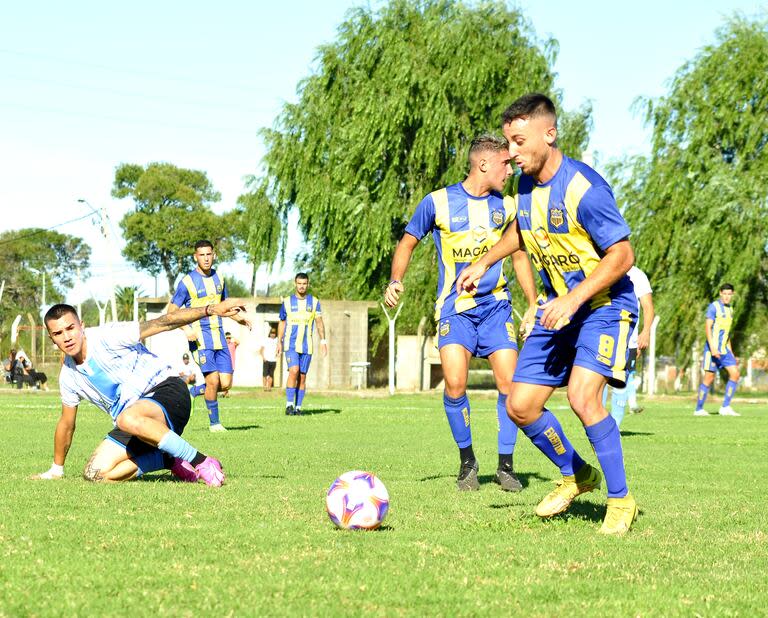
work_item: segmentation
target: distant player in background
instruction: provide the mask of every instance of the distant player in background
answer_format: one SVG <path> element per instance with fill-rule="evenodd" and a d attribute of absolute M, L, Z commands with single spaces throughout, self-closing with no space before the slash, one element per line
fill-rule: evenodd
<path fill-rule="evenodd" d="M 638 413 L 643 410 L 637 405 L 635 380 L 637 359 L 643 350 L 648 348 L 650 341 L 651 326 L 655 316 L 655 312 L 652 297 L 652 289 L 648 278 L 644 272 L 634 265 L 627 274 L 633 285 L 642 315 L 643 324 L 642 329 L 638 335 L 639 322 L 635 324 L 629 342 L 629 355 L 627 367 L 627 375 L 625 388 L 612 388 L 611 415 L 619 426 L 624 418 L 627 404 L 631 413 Z"/>
<path fill-rule="evenodd" d="M 470 291 L 494 263 L 519 249 L 522 242 L 540 276 L 544 291 L 536 322 L 521 351 L 507 402 L 508 413 L 529 439 L 560 471 L 563 479 L 536 507 L 536 515 L 546 519 L 566 511 L 577 496 L 601 487 L 603 474 L 608 488 L 607 512 L 600 533 L 619 535 L 627 533 L 638 514 L 637 504 L 628 489 L 619 427 L 600 402 L 605 383 L 620 387 L 625 385 L 629 335 L 637 318 L 637 300 L 627 274 L 635 256 L 629 241 L 630 229 L 619 212 L 609 184 L 589 166 L 564 155 L 557 145 L 557 114 L 553 102 L 543 94 L 533 93 L 520 97 L 503 112 L 502 129 L 510 145 L 510 155 L 522 172 L 513 190 L 517 211 L 517 221 L 486 254 L 463 271 L 456 285 Z M 581 422 L 604 473 L 584 461 L 568 439 L 558 419 L 544 406 L 556 388 L 566 386 L 569 404 Z"/>
<path fill-rule="evenodd" d="M 274 375 L 276 367 L 278 341 L 277 332 L 274 328 L 270 327 L 268 336 L 259 349 L 263 364 L 263 387 L 266 392 L 271 391 L 274 383 Z"/>
<path fill-rule="evenodd" d="M 203 480 L 208 486 L 220 486 L 225 479 L 220 462 L 203 454 L 180 437 L 189 419 L 191 401 L 185 384 L 172 368 L 149 351 L 140 341 L 160 332 L 168 331 L 212 315 L 232 317 L 243 308 L 239 299 L 231 299 L 217 304 L 179 310 L 150 321 L 110 323 L 101 327 L 85 329 L 74 308 L 64 304 L 53 305 L 43 318 L 51 340 L 65 354 L 59 378 L 62 406 L 61 416 L 55 429 L 53 465 L 35 478 L 54 479 L 63 477 L 65 460 L 74 434 L 79 403 L 85 399 L 108 414 L 115 425 L 90 457 L 83 473 L 84 479 L 92 481 L 123 481 L 139 477 L 146 473 L 166 468 L 182 481 L 193 482 Z"/>
<path fill-rule="evenodd" d="M 473 450 L 470 420 L 470 404 L 466 392 L 470 357 L 488 358 L 497 387 L 498 462 L 495 480 L 506 491 L 520 491 L 522 487 L 514 472 L 513 458 L 518 429 L 506 414 L 506 400 L 517 361 L 518 351 L 510 296 L 503 270 L 503 261 L 499 261 L 482 276 L 475 291 L 456 293 L 456 278 L 466 267 L 488 251 L 514 222 L 516 214 L 513 199 L 503 197 L 501 193 L 511 173 L 508 141 L 492 135 L 481 135 L 473 140 L 469 149 L 469 172 L 464 181 L 430 193 L 418 205 L 393 256 L 390 281 L 384 296 L 387 306 L 395 307 L 405 289 L 402 282 L 414 249 L 424 236 L 431 232 L 438 254 L 439 273 L 438 296 L 435 306 L 439 352 L 445 381 L 444 408 L 454 440 L 459 448 L 460 465 L 456 487 L 461 491 L 479 489 L 478 463 Z M 524 252 L 518 251 L 511 256 L 516 276 L 529 304 L 528 319 L 532 322 L 535 313 L 536 290 L 530 265 Z"/>
<path fill-rule="evenodd" d="M 190 343 L 190 348 L 205 378 L 205 383 L 193 386 L 190 390 L 191 396 L 204 395 L 210 423 L 209 429 L 213 432 L 227 431 L 221 423 L 219 415 L 218 393 L 231 388 L 233 367 L 224 335 L 223 323 L 221 317 L 214 315 L 204 317 L 198 322 L 184 330 Z M 213 267 L 215 256 L 212 243 L 206 239 L 195 242 L 194 257 L 197 267 L 181 279 L 168 308 L 168 314 L 178 311 L 180 307 L 201 307 L 218 303 L 228 298 L 226 286 L 223 280 Z M 237 314 L 232 317 L 240 323 L 250 327 L 250 322 L 242 316 Z"/>
<path fill-rule="evenodd" d="M 286 382 L 286 415 L 301 415 L 306 386 L 306 376 L 310 366 L 313 352 L 313 331 L 316 323 L 320 341 L 320 349 L 323 356 L 327 356 L 327 344 L 324 323 L 322 317 L 320 301 L 308 293 L 309 278 L 307 274 L 302 272 L 295 275 L 295 293 L 283 300 L 279 313 L 278 340 L 276 354 L 280 355 L 284 350 L 288 369 L 288 376 Z"/>
<path fill-rule="evenodd" d="M 232 365 L 233 374 L 236 367 L 236 354 L 237 348 L 240 344 L 239 341 L 232 336 L 231 332 L 227 331 L 225 334 L 225 338 L 230 356 Z M 230 393 L 230 389 L 228 388 L 222 392 L 224 397 L 229 397 Z"/>
<path fill-rule="evenodd" d="M 734 287 L 729 283 L 724 283 L 720 288 L 718 300 L 710 304 L 706 312 L 705 321 L 705 335 L 706 339 L 702 366 L 704 374 L 699 390 L 694 416 L 709 416 L 704 407 L 711 385 L 714 381 L 716 371 L 722 369 L 727 371 L 729 378 L 726 386 L 724 399 L 719 411 L 719 415 L 730 416 L 740 416 L 730 405 L 737 388 L 740 375 L 737 362 L 731 346 L 730 335 L 733 319 L 733 311 L 731 304 L 734 294 Z"/>

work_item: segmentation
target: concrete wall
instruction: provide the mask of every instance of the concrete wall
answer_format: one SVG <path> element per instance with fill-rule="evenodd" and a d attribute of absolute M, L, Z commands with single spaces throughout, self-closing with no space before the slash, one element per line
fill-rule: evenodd
<path fill-rule="evenodd" d="M 401 335 L 396 338 L 396 374 L 395 383 L 397 391 L 409 391 L 428 390 L 434 387 L 435 380 L 441 379 L 441 375 L 439 354 L 432 336 L 421 337 L 416 335 Z"/>
<path fill-rule="evenodd" d="M 338 301 L 321 299 L 329 356 L 323 359 L 319 349 L 319 337 L 315 328 L 313 359 L 307 378 L 307 387 L 311 389 L 350 388 L 352 384 L 352 375 L 350 363 L 367 361 L 368 347 L 368 310 L 377 304 L 363 301 Z M 236 352 L 233 379 L 234 386 L 262 386 L 262 360 L 258 351 L 272 324 L 277 325 L 281 299 L 274 297 L 256 297 L 245 306 L 252 323 L 252 331 L 230 319 L 224 318 L 224 326 L 240 343 Z M 156 335 L 147 340 L 146 345 L 151 351 L 175 366 L 181 363 L 181 356 L 188 349 L 186 337 L 180 329 Z M 138 301 L 147 306 L 147 320 L 163 314 L 167 305 L 167 298 L 145 298 Z M 278 364 L 275 374 L 275 386 L 279 387 L 285 384 L 287 368 L 283 357 L 278 359 Z"/>

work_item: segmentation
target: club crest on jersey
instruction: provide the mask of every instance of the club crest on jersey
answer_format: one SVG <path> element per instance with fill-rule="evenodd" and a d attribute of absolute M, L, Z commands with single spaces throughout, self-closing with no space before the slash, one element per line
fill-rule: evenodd
<path fill-rule="evenodd" d="M 480 225 L 475 227 L 472 231 L 475 242 L 479 244 L 485 242 L 487 238 L 487 231 L 485 227 Z"/>
<path fill-rule="evenodd" d="M 533 233 L 535 239 L 538 245 L 543 249 L 549 247 L 550 243 L 547 231 L 540 225 Z"/>
<path fill-rule="evenodd" d="M 494 225 L 498 227 L 502 225 L 504 221 L 504 213 L 498 209 L 494 209 L 491 214 L 491 219 Z"/>
<path fill-rule="evenodd" d="M 439 324 L 439 336 L 443 337 L 448 335 L 450 331 L 450 324 L 447 320 Z"/>
<path fill-rule="evenodd" d="M 550 211 L 550 224 L 554 227 L 560 227 L 564 223 L 564 219 L 563 210 L 559 208 L 551 208 Z"/>

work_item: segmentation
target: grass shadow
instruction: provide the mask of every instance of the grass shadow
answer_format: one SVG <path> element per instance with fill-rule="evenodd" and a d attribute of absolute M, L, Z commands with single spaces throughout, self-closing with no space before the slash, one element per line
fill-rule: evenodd
<path fill-rule="evenodd" d="M 302 409 L 302 413 L 301 416 L 306 416 L 322 414 L 331 413 L 335 414 L 339 414 L 343 411 L 339 408 L 311 408 L 309 409 Z"/>
<path fill-rule="evenodd" d="M 228 425 L 227 428 L 228 431 L 246 431 L 254 429 L 260 429 L 263 427 L 259 425 L 251 424 L 253 425 L 246 425 L 234 426 Z"/>
<path fill-rule="evenodd" d="M 652 436 L 656 434 L 653 432 L 630 431 L 623 430 L 625 431 L 620 431 L 620 435 L 623 437 L 648 436 Z"/>
<path fill-rule="evenodd" d="M 542 476 L 538 473 L 521 473 L 515 472 L 515 475 L 518 479 L 524 488 L 530 484 L 532 480 L 536 480 L 543 481 L 548 480 L 547 478 Z M 478 475 L 478 479 L 481 485 L 488 484 L 495 484 L 495 474 L 486 474 L 484 475 Z"/>
<path fill-rule="evenodd" d="M 605 504 L 597 504 L 586 501 L 574 501 L 566 512 L 551 518 L 553 520 L 581 519 L 593 522 L 602 522 L 605 516 Z"/>

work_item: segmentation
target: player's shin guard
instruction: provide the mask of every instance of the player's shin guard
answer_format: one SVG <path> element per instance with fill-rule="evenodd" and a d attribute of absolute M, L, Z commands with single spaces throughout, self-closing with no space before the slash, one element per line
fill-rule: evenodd
<path fill-rule="evenodd" d="M 465 392 L 461 397 L 453 399 L 444 393 L 444 406 L 446 414 L 454 440 L 459 448 L 466 448 L 472 444 L 470 421 L 470 407 L 468 399 Z"/>
<path fill-rule="evenodd" d="M 724 398 L 722 406 L 726 407 L 730 406 L 731 401 L 736 391 L 738 385 L 738 381 L 734 381 L 729 379 L 726 385 Z"/>
<path fill-rule="evenodd" d="M 305 389 L 297 389 L 296 396 L 296 408 L 301 408 L 305 394 Z"/>
<path fill-rule="evenodd" d="M 286 406 L 295 406 L 296 394 L 296 388 L 286 387 Z"/>
<path fill-rule="evenodd" d="M 709 391 L 709 387 L 704 384 L 700 384 L 698 391 L 698 394 L 696 406 L 695 410 L 702 410 L 707 398 Z"/>
<path fill-rule="evenodd" d="M 132 458 L 132 460 L 138 467 L 137 477 L 139 477 L 146 473 L 152 472 L 166 468 L 162 450 L 157 449 Z"/>
<path fill-rule="evenodd" d="M 637 402 L 635 379 L 636 371 L 632 371 L 627 373 L 626 393 L 627 397 L 627 403 L 631 411 L 635 411 L 638 407 Z"/>
<path fill-rule="evenodd" d="M 497 401 L 498 437 L 498 455 L 513 455 L 517 439 L 518 429 L 514 423 L 509 417 L 506 410 L 506 405 L 507 395 L 499 393 Z"/>
<path fill-rule="evenodd" d="M 607 488 L 607 494 L 609 498 L 622 498 L 628 493 L 619 428 L 612 416 L 607 416 L 604 420 L 585 428 L 586 434 L 595 452 L 603 472 Z"/>
<path fill-rule="evenodd" d="M 619 389 L 613 387 L 612 396 L 611 410 L 610 414 L 615 421 L 617 426 L 619 427 L 625 415 L 625 411 L 627 400 L 627 387 Z"/>
<path fill-rule="evenodd" d="M 158 449 L 173 456 L 191 463 L 196 459 L 198 452 L 195 448 L 173 431 L 169 430 L 161 439 L 158 445 Z"/>
<path fill-rule="evenodd" d="M 211 425 L 220 424 L 219 415 L 219 407 L 218 400 L 211 400 L 205 399 L 205 403 L 208 410 L 209 420 Z"/>
<path fill-rule="evenodd" d="M 545 408 L 538 420 L 526 426 L 520 428 L 536 447 L 556 465 L 564 476 L 574 475 L 585 463 L 573 447 L 565 435 L 558 420 L 550 411 Z"/>

